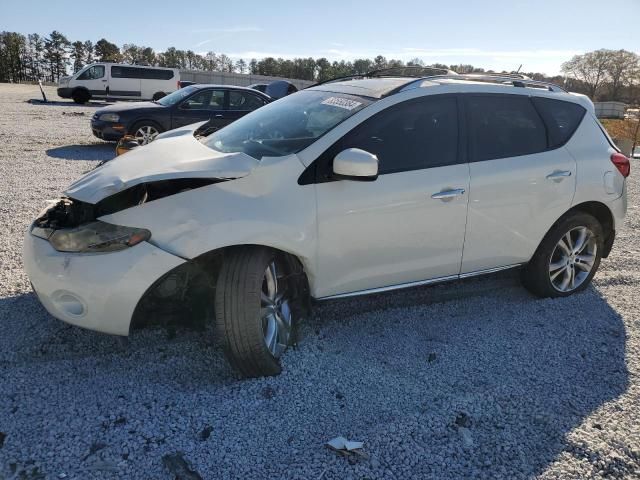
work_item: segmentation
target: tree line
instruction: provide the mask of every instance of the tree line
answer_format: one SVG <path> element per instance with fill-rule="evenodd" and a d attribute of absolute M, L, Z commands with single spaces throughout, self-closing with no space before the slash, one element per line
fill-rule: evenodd
<path fill-rule="evenodd" d="M 62 32 L 54 31 L 47 36 L 2 31 L 0 35 L 0 82 L 18 82 L 44 80 L 56 82 L 61 76 L 76 72 L 86 65 L 95 61 L 150 65 L 190 70 L 236 72 L 317 81 L 322 81 L 337 77 L 364 73 L 378 69 L 407 66 L 426 66 L 419 57 L 406 62 L 379 55 L 372 59 L 358 59 L 351 61 L 331 61 L 325 58 L 304 58 L 286 59 L 269 57 L 261 59 L 233 59 L 225 54 L 211 51 L 203 54 L 171 47 L 163 52 L 155 52 L 153 48 L 129 43 L 121 47 L 103 38 L 94 43 L 90 40 L 71 42 Z M 550 76 L 537 72 L 526 72 L 531 78 L 563 85 L 570 90 L 586 94 L 597 100 L 620 100 L 635 104 L 640 103 L 640 57 L 635 53 L 624 50 L 612 50 L 603 49 L 576 56 L 562 64 L 563 75 Z M 485 69 L 466 64 L 450 65 L 435 63 L 428 66 L 450 69 L 459 73 L 484 73 Z"/>

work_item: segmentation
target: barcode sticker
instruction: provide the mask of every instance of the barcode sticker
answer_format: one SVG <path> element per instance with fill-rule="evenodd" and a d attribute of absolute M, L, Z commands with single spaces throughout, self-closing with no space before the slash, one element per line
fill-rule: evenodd
<path fill-rule="evenodd" d="M 330 97 L 321 102 L 321 103 L 325 105 L 336 106 L 334 107 L 342 108 L 348 110 L 352 110 L 356 108 L 363 103 L 353 100 L 344 98 L 336 97 Z"/>

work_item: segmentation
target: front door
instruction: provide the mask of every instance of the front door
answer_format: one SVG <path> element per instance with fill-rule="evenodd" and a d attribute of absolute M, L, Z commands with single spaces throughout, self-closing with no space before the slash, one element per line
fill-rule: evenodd
<path fill-rule="evenodd" d="M 78 86 L 85 87 L 90 93 L 93 98 L 104 98 L 107 94 L 108 78 L 106 69 L 104 65 L 94 65 L 83 72 L 77 77 L 76 81 Z"/>
<path fill-rule="evenodd" d="M 207 134 L 225 126 L 225 90 L 219 89 L 199 89 L 193 94 L 181 102 L 173 108 L 172 117 L 172 129 L 202 121 L 207 120 L 210 122 L 206 126 Z"/>
<path fill-rule="evenodd" d="M 335 155 L 346 148 L 359 148 L 376 155 L 379 161 L 379 178 L 370 182 L 343 180 L 328 181 L 317 184 L 318 254 L 316 297 L 324 297 L 439 278 L 454 277 L 459 274 L 464 240 L 469 186 L 469 168 L 462 151 L 458 126 L 458 104 L 455 96 L 437 95 L 410 100 L 394 105 L 371 117 L 343 137 L 318 159 L 319 180 L 325 176 Z"/>
<path fill-rule="evenodd" d="M 462 267 L 462 274 L 528 262 L 552 224 L 570 208 L 576 185 L 576 161 L 561 144 L 565 141 L 551 130 L 551 123 L 546 127 L 541 116 L 543 109 L 536 109 L 532 100 L 527 95 L 469 95 L 464 97 L 468 116 L 470 173 L 471 179 L 467 228 Z M 563 112 L 554 123 L 561 136 L 571 135 L 575 117 Z"/>

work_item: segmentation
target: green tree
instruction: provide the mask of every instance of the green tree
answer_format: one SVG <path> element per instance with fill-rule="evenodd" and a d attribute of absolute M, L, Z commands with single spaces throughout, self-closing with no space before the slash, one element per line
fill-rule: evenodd
<path fill-rule="evenodd" d="M 44 57 L 48 64 L 49 76 L 52 82 L 57 81 L 61 76 L 66 74 L 66 70 L 68 62 L 68 48 L 70 47 L 70 43 L 66 37 L 61 33 L 57 31 L 53 31 L 44 41 Z"/>
<path fill-rule="evenodd" d="M 89 40 L 88 40 L 84 42 L 85 58 L 85 64 L 89 64 L 93 63 L 95 59 L 94 56 L 94 47 L 93 43 Z"/>
<path fill-rule="evenodd" d="M 45 47 L 44 40 L 39 34 L 29 34 L 28 37 L 29 63 L 29 78 L 32 80 L 39 80 L 42 76 L 44 65 L 44 57 Z"/>
<path fill-rule="evenodd" d="M 117 45 L 110 42 L 104 38 L 102 38 L 96 42 L 94 49 L 98 61 L 105 62 L 113 62 L 117 63 L 122 61 L 122 56 L 119 49 Z"/>
<path fill-rule="evenodd" d="M 243 74 L 247 72 L 248 67 L 246 61 L 242 59 L 240 59 L 235 62 L 235 70 L 239 73 Z"/>
<path fill-rule="evenodd" d="M 73 61 L 72 67 L 74 74 L 83 68 L 86 57 L 85 46 L 84 42 L 76 41 L 71 44 L 71 49 L 70 56 Z"/>

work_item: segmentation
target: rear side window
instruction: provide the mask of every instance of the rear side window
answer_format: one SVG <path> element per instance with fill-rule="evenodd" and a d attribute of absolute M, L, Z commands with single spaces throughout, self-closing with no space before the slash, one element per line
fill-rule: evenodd
<path fill-rule="evenodd" d="M 171 80 L 174 76 L 174 70 L 147 69 L 143 69 L 144 73 L 143 72 L 144 78 L 149 79 L 166 80 Z"/>
<path fill-rule="evenodd" d="M 252 111 L 259 108 L 265 104 L 264 100 L 255 95 L 247 92 L 237 91 L 233 90 L 229 92 L 229 110 L 248 111 Z"/>
<path fill-rule="evenodd" d="M 472 161 L 480 161 L 525 155 L 537 153 L 547 149 L 547 135 L 545 125 L 528 97 L 516 95 L 488 95 L 484 96 L 467 96 L 467 106 L 469 122 L 469 142 Z"/>
<path fill-rule="evenodd" d="M 173 78 L 174 74 L 173 70 L 167 70 L 119 66 L 111 66 L 111 76 L 114 78 L 123 78 L 146 79 L 155 79 L 168 80 Z"/>
<path fill-rule="evenodd" d="M 368 119 L 346 135 L 329 150 L 331 158 L 341 151 L 348 148 L 358 148 L 376 155 L 379 161 L 379 173 L 384 174 L 450 165 L 457 163 L 458 151 L 458 134 L 457 101 L 453 96 L 433 96 L 423 99 L 406 101 L 388 108 Z"/>
<path fill-rule="evenodd" d="M 581 106 L 574 103 L 539 97 L 534 97 L 532 100 L 534 104 L 547 126 L 549 138 L 549 148 L 558 148 L 567 142 L 576 131 L 584 116 L 587 111 Z"/>

